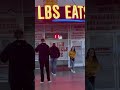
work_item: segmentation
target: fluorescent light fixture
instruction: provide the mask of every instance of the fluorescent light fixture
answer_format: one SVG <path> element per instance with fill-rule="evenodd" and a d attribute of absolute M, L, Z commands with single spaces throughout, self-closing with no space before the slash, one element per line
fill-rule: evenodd
<path fill-rule="evenodd" d="M 55 19 L 51 21 L 54 22 L 75 22 L 84 23 L 85 21 L 86 20 L 82 20 L 78 19 L 80 20 L 68 19 Z"/>

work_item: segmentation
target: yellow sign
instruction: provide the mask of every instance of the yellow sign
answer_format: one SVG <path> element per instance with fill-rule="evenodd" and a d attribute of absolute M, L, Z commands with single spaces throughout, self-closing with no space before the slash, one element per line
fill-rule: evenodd
<path fill-rule="evenodd" d="M 62 12 L 62 16 L 63 14 L 64 13 L 66 14 L 64 15 L 66 20 L 67 19 L 85 19 L 85 7 L 83 6 L 79 6 L 75 5 L 71 6 L 72 5 L 67 5 L 64 7 L 65 11 L 64 9 L 65 12 Z M 59 19 L 61 17 L 60 8 L 58 5 L 52 5 L 54 6 L 49 5 L 45 5 L 44 8 L 44 12 L 45 12 L 43 17 L 41 13 L 42 11 L 42 7 L 40 6 L 38 6 L 38 19 L 50 19 L 54 18 L 55 19 Z"/>

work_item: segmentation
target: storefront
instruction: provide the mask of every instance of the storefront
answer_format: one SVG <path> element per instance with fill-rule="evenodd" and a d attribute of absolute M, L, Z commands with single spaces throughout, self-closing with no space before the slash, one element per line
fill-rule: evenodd
<path fill-rule="evenodd" d="M 44 13 L 47 12 L 48 8 L 47 9 L 44 7 L 36 7 L 35 31 L 35 46 L 37 46 L 40 42 L 41 38 L 45 38 L 46 39 L 46 43 L 50 46 L 53 44 L 51 43 L 56 43 L 56 44 L 60 51 L 60 57 L 58 59 L 58 63 L 60 66 L 60 63 L 63 64 L 68 64 L 66 65 L 70 66 L 68 53 L 72 46 L 76 46 L 75 47 L 77 53 L 75 62 L 75 66 L 84 66 L 85 50 L 85 26 L 84 15 L 83 10 L 84 12 L 84 7 L 81 8 L 81 13 L 77 7 L 80 7 L 78 6 L 72 5 L 74 6 L 70 6 L 69 10 L 74 13 L 69 13 L 67 16 L 67 17 L 71 17 L 71 19 L 67 19 L 66 17 L 66 13 L 67 11 L 64 9 L 67 7 L 59 7 L 59 9 L 56 15 L 57 19 L 54 17 L 50 17 L 50 13 L 52 12 L 49 12 L 48 16 Z M 74 9 L 71 9 L 75 7 L 79 14 L 75 14 Z M 38 56 L 36 53 L 36 61 L 38 61 Z M 45 18 L 49 18 L 50 19 L 45 19 Z M 79 19 L 77 18 L 78 16 L 79 18 Z M 51 6 L 50 7 L 52 10 Z M 52 16 L 54 16 L 53 14 Z M 73 16 L 73 20 L 72 18 Z M 62 63 L 60 62 L 64 62 Z M 49 5 L 48 6 L 49 8 Z M 58 17 L 59 16 L 61 17 Z"/>

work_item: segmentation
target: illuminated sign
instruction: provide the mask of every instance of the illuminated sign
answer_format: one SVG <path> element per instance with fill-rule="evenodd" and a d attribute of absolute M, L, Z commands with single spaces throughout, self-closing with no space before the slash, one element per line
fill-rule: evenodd
<path fill-rule="evenodd" d="M 40 4 L 37 8 L 37 19 L 39 20 L 43 20 L 47 19 L 45 20 L 56 19 L 77 19 L 78 20 L 85 19 L 85 6 L 79 6 L 75 5 L 71 6 L 72 5 L 67 5 L 64 7 L 60 7 L 57 5 L 51 5 L 53 6 L 49 5 L 45 5 L 44 7 L 41 7 Z"/>
<path fill-rule="evenodd" d="M 54 37 L 56 39 L 57 39 L 61 36 L 59 34 L 55 34 Z"/>
<path fill-rule="evenodd" d="M 56 39 L 62 39 L 62 36 L 58 34 L 55 34 L 54 37 Z"/>

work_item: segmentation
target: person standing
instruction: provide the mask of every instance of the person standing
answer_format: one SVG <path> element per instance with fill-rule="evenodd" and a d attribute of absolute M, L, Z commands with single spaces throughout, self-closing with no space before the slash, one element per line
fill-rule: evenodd
<path fill-rule="evenodd" d="M 87 78 L 92 85 L 94 90 L 95 90 L 95 80 L 97 72 L 100 68 L 100 65 L 97 59 L 94 48 L 90 48 L 87 53 L 86 58 L 85 66 L 85 70 L 86 80 Z"/>
<path fill-rule="evenodd" d="M 51 48 L 50 46 L 50 52 L 51 64 L 51 72 L 55 77 L 56 75 L 56 68 L 57 64 L 56 66 L 57 60 L 60 56 L 60 52 L 58 48 L 58 46 L 57 48 L 54 42 Z"/>
<path fill-rule="evenodd" d="M 39 83 L 44 83 L 44 66 L 46 68 L 47 78 L 48 82 L 50 83 L 51 82 L 50 79 L 49 64 L 49 59 L 50 51 L 49 46 L 45 43 L 45 39 L 41 39 L 41 44 L 38 45 L 35 49 L 35 51 L 39 53 L 39 60 L 40 66 L 41 78 L 41 82 Z"/>
<path fill-rule="evenodd" d="M 75 58 L 76 54 L 75 47 L 72 47 L 70 51 L 69 52 L 70 62 L 71 72 L 74 73 L 75 73 L 74 66 Z"/>
<path fill-rule="evenodd" d="M 89 82 L 88 78 L 85 78 L 85 90 L 94 90 L 92 85 L 90 81 Z"/>
<path fill-rule="evenodd" d="M 23 31 L 21 30 L 16 30 L 14 34 L 14 35 L 16 39 L 16 40 L 8 45 L 3 51 L 0 55 L 0 58 L 2 62 L 7 63 L 5 62 L 9 61 L 9 82 L 11 90 L 35 90 L 35 88 L 34 83 L 35 85 L 34 78 L 35 62 L 35 52 L 33 47 L 24 40 L 24 38 Z"/>

